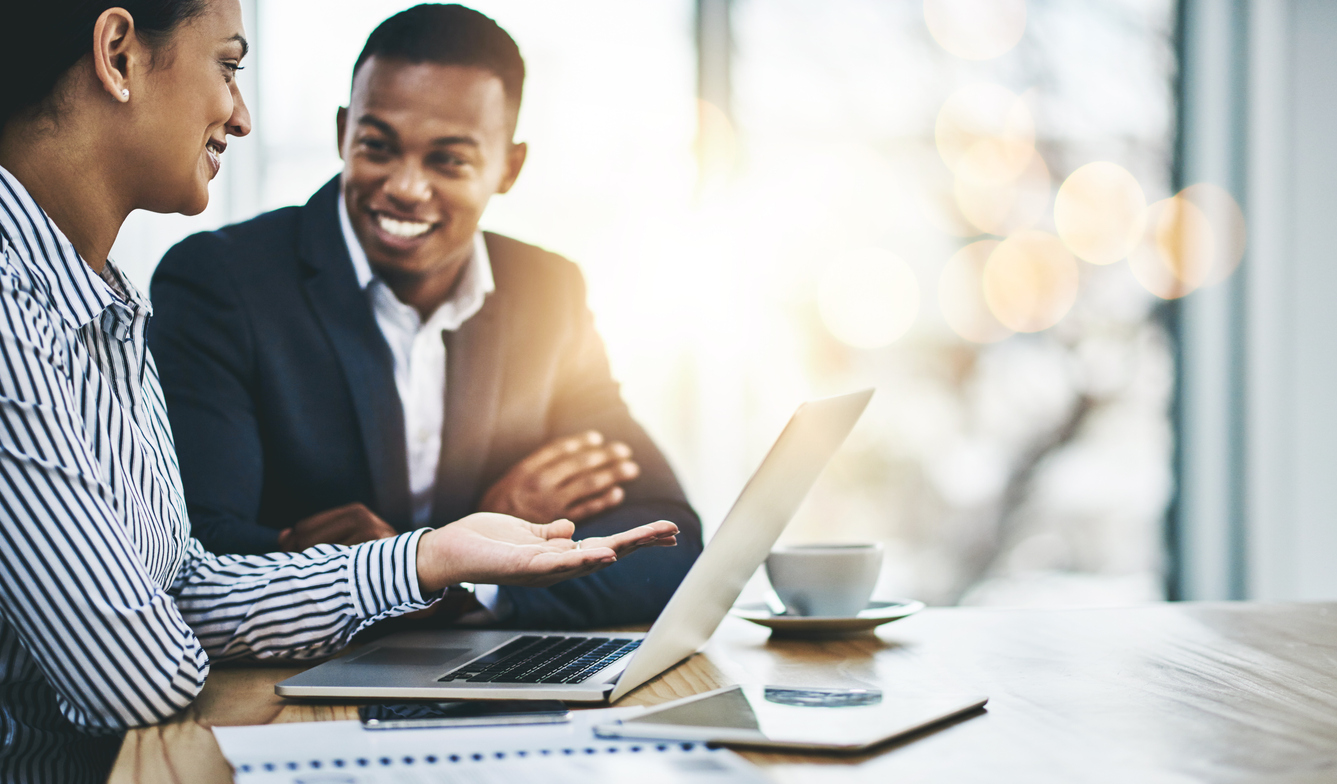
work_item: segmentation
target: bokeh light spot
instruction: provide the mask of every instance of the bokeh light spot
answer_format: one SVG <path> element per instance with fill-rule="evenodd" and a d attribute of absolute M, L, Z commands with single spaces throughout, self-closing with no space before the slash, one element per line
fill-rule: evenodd
<path fill-rule="evenodd" d="M 1019 332 L 1035 332 L 1053 326 L 1070 310 L 1076 299 L 1079 275 L 1075 259 L 1059 238 L 1046 232 L 1030 230 L 1016 233 L 999 244 L 985 264 L 982 280 L 985 300 L 990 310 L 1002 325 Z"/>
<path fill-rule="evenodd" d="M 1127 256 L 1141 237 L 1145 224 L 1146 201 L 1144 193 L 1137 181 L 1125 168 L 1110 162 L 1096 162 L 1082 166 L 1072 173 L 1059 189 L 1054 206 L 1054 220 L 1059 235 L 1070 250 L 1079 257 L 1094 264 L 1110 264 Z"/>
<path fill-rule="evenodd" d="M 967 60 L 985 60 L 997 57 L 1011 50 L 1021 39 L 1026 27 L 1026 0 L 924 0 L 924 17 L 931 36 L 949 53 Z"/>
<path fill-rule="evenodd" d="M 1208 183 L 1197 183 L 1184 189 L 1177 195 L 1200 210 L 1210 225 L 1214 242 L 1214 251 L 1201 285 L 1209 286 L 1224 280 L 1234 272 L 1243 258 L 1247 244 L 1247 232 L 1244 214 L 1235 199 L 1222 187 Z"/>
<path fill-rule="evenodd" d="M 1015 180 L 1000 182 L 981 181 L 969 176 L 956 176 L 954 191 L 957 205 L 963 216 L 981 231 L 1002 236 L 1033 226 L 1042 218 L 1049 205 L 1051 190 L 1050 173 L 1041 156 L 1034 153 L 1026 170 Z"/>
<path fill-rule="evenodd" d="M 1030 109 L 1020 97 L 997 84 L 976 83 L 959 89 L 948 98 L 939 112 L 935 126 L 935 140 L 940 156 L 953 173 L 977 183 L 1002 183 L 1012 180 L 1025 171 L 1034 154 L 1035 126 Z"/>
<path fill-rule="evenodd" d="M 984 268 L 990 256 L 1001 243 L 997 240 L 981 240 L 963 247 L 946 262 L 939 279 L 938 296 L 940 309 L 947 324 L 965 340 L 983 344 L 997 342 L 1014 333 L 998 321 L 985 302 L 982 278 Z"/>
<path fill-rule="evenodd" d="M 1148 291 L 1164 299 L 1173 299 L 1184 296 L 1200 287 L 1209 275 L 1217 255 L 1217 239 L 1205 212 L 1180 195 L 1153 203 L 1149 208 L 1146 234 L 1129 255 L 1129 265 L 1133 275 Z"/>
<path fill-rule="evenodd" d="M 914 272 L 906 262 L 892 253 L 878 249 L 864 249 L 831 264 L 822 275 L 818 289 L 818 304 L 821 317 L 828 330 L 841 341 L 856 348 L 876 348 L 888 345 L 906 333 L 914 323 L 918 313 L 920 291 Z"/>

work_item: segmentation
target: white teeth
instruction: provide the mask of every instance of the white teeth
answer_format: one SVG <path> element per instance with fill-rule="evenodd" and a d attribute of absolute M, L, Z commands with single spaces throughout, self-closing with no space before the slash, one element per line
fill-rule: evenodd
<path fill-rule="evenodd" d="M 432 224 L 427 222 L 403 221 L 390 218 L 383 215 L 378 215 L 377 220 L 380 227 L 389 234 L 401 238 L 410 239 L 418 237 L 426 233 L 432 228 Z"/>
<path fill-rule="evenodd" d="M 221 167 L 221 159 L 219 151 L 210 146 L 206 147 L 206 151 L 211 161 L 215 167 Z"/>

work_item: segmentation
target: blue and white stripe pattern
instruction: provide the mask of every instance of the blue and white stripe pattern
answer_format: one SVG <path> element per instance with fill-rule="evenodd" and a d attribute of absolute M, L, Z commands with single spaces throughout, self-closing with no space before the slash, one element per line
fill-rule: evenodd
<path fill-rule="evenodd" d="M 102 277 L 89 268 L 15 177 L 0 167 L 0 744 L 0 782 L 103 780 L 124 728 L 160 721 L 191 703 L 207 677 L 211 659 L 316 657 L 332 654 L 373 621 L 426 607 L 416 576 L 416 550 L 421 531 L 352 548 L 325 544 L 297 554 L 213 556 L 191 537 L 174 448 L 156 368 L 143 340 L 151 305 L 109 261 Z"/>

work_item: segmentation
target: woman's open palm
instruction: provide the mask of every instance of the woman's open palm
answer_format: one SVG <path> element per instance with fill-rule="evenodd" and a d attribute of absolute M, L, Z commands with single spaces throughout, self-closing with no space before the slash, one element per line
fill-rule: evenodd
<path fill-rule="evenodd" d="M 658 521 L 610 536 L 586 538 L 577 543 L 570 538 L 575 533 L 575 525 L 566 519 L 547 524 L 535 524 L 507 515 L 492 513 L 477 513 L 425 534 L 420 541 L 417 557 L 420 586 L 428 593 L 461 582 L 543 587 L 592 573 L 643 547 L 675 545 L 678 527 L 669 521 Z"/>

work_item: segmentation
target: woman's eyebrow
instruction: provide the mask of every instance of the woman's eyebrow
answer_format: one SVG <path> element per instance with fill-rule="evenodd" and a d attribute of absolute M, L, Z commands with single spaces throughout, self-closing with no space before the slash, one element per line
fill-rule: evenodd
<path fill-rule="evenodd" d="M 245 57 L 249 51 L 249 44 L 246 38 L 242 34 L 238 33 L 224 40 L 224 43 L 230 43 L 235 42 L 240 44 L 242 48 L 242 52 L 241 57 Z"/>

